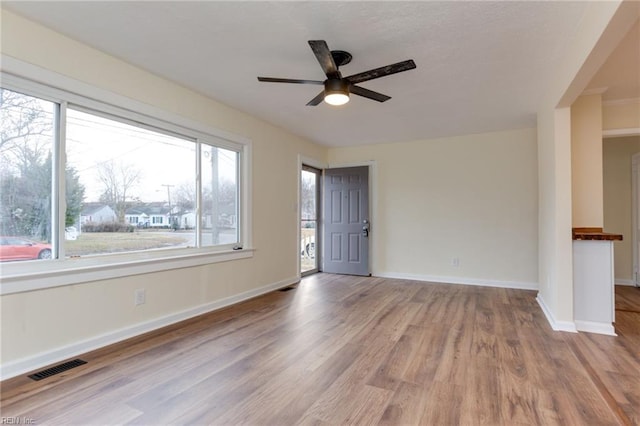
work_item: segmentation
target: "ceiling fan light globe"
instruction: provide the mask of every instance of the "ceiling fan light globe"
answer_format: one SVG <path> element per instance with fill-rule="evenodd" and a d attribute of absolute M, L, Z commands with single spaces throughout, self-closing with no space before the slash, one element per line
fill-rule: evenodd
<path fill-rule="evenodd" d="M 346 104 L 349 100 L 349 95 L 344 93 L 330 93 L 325 95 L 324 100 L 326 103 L 332 105 L 337 106 Z"/>

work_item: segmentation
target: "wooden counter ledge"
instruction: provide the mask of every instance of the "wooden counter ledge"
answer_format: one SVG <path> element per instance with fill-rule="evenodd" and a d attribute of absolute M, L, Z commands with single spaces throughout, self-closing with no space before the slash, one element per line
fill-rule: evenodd
<path fill-rule="evenodd" d="M 604 233 L 602 228 L 572 228 L 572 236 L 573 240 L 590 240 L 613 241 L 623 241 L 623 234 Z"/>

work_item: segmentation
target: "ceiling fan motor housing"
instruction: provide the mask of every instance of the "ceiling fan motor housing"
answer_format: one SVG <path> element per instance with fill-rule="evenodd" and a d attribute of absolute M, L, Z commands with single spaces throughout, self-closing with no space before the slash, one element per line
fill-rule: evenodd
<path fill-rule="evenodd" d="M 331 77 L 324 82 L 325 89 L 318 97 L 322 96 L 325 102 L 330 105 L 336 106 L 343 105 L 349 101 L 349 91 L 350 83 L 346 79 Z"/>
<path fill-rule="evenodd" d="M 349 95 L 349 85 L 347 81 L 343 79 L 327 79 L 324 83 L 325 91 L 325 95 L 333 94 L 338 93 Z"/>

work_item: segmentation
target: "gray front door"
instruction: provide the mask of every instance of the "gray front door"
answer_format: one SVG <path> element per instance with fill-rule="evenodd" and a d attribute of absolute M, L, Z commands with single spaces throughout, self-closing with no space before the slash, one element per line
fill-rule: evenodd
<path fill-rule="evenodd" d="M 369 225 L 368 178 L 368 166 L 346 168 L 326 169 L 324 177 L 324 193 L 323 208 L 324 212 L 323 265 L 323 272 L 369 276 Z"/>

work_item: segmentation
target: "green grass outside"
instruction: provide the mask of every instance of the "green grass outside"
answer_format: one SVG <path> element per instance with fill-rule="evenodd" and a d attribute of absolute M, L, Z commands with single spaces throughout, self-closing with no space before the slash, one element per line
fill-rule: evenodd
<path fill-rule="evenodd" d="M 117 233 L 92 233 L 84 232 L 78 236 L 77 240 L 71 240 L 65 241 L 65 252 L 67 256 L 78 256 L 94 254 L 109 253 L 153 249 L 162 248 L 185 244 L 189 240 L 179 235 L 161 235 L 157 233 L 149 232 Z"/>

